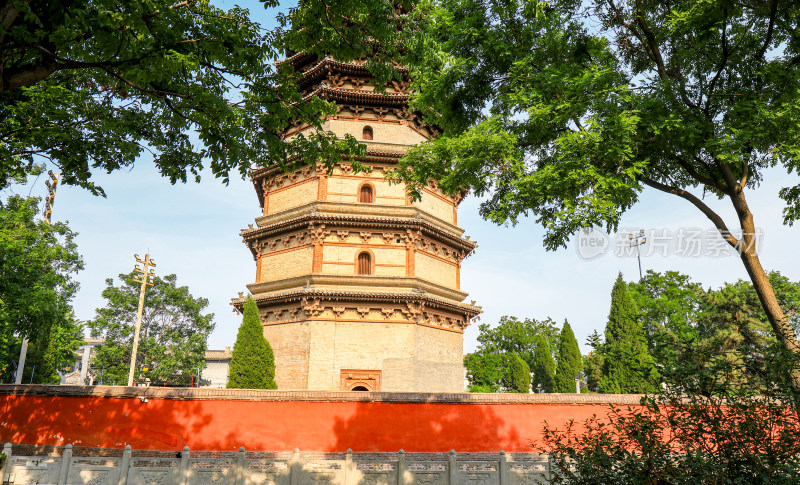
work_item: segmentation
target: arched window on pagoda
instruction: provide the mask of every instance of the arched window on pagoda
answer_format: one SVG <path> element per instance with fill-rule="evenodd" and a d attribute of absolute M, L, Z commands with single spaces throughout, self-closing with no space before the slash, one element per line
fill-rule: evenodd
<path fill-rule="evenodd" d="M 359 203 L 374 203 L 375 200 L 373 187 L 368 184 L 364 184 L 359 188 L 358 199 Z"/>
<path fill-rule="evenodd" d="M 362 135 L 362 139 L 367 140 L 373 140 L 373 130 L 371 126 L 365 126 L 363 129 Z"/>
<path fill-rule="evenodd" d="M 366 252 L 360 252 L 357 257 L 357 262 L 356 273 L 359 275 L 372 275 L 372 257 L 370 253 Z"/>

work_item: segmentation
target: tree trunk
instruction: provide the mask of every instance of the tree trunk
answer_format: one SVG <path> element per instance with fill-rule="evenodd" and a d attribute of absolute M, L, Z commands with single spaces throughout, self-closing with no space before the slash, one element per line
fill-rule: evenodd
<path fill-rule="evenodd" d="M 778 301 L 767 275 L 761 264 L 757 254 L 756 241 L 756 232 L 752 214 L 747 205 L 743 192 L 741 191 L 731 198 L 738 216 L 743 233 L 740 239 L 740 255 L 742 260 L 776 337 L 783 347 L 795 356 L 797 360 L 790 372 L 792 386 L 796 392 L 800 392 L 800 348 L 795 333 Z"/>

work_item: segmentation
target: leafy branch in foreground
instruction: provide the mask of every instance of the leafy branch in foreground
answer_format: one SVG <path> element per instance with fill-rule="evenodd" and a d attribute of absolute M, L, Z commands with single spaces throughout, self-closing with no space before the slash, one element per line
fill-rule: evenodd
<path fill-rule="evenodd" d="M 384 80 L 392 76 L 393 38 L 403 15 L 395 15 L 393 1 L 310 0 L 279 19 L 282 26 L 267 31 L 250 18 L 249 10 L 236 6 L 224 11 L 207 0 L 175 1 L 49 0 L 0 0 L 0 189 L 31 172 L 37 162 L 48 161 L 61 172 L 63 183 L 84 187 L 99 195 L 104 191 L 91 180 L 93 170 L 109 172 L 132 165 L 138 156 L 148 152 L 160 173 L 173 183 L 198 178 L 204 167 L 226 182 L 231 172 L 245 175 L 253 165 L 276 164 L 288 169 L 300 161 L 331 167 L 344 157 L 364 152 L 352 135 L 341 139 L 323 128 L 325 118 L 335 113 L 335 106 L 299 90 L 296 74 L 289 63 L 275 63 L 288 50 L 304 50 L 319 55 L 331 55 L 343 61 L 374 55 L 369 64 Z M 294 121 L 307 124 L 312 128 L 288 139 L 281 135 Z M 278 0 L 262 0 L 263 7 L 278 7 Z M 341 42 L 342 38 L 362 40 Z"/>

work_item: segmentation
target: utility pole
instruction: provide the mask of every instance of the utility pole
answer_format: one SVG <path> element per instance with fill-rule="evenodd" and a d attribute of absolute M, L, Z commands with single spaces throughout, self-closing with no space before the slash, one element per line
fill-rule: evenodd
<path fill-rule="evenodd" d="M 629 234 L 630 247 L 636 246 L 638 264 L 639 266 L 640 280 L 643 278 L 641 262 L 640 251 L 639 246 L 644 244 L 646 242 L 646 238 L 644 235 L 644 231 L 643 229 L 637 234 Z"/>
<path fill-rule="evenodd" d="M 147 253 L 142 261 L 137 254 L 134 254 L 136 261 L 145 267 L 141 269 L 138 264 L 135 267 L 135 271 L 141 273 L 140 279 L 134 281 L 141 283 L 141 287 L 137 315 L 134 338 L 129 375 L 127 385 L 128 387 L 132 386 L 134 377 L 135 367 L 139 341 L 139 335 L 141 327 L 141 321 L 143 309 L 146 286 L 151 286 L 154 284 L 148 281 L 148 277 L 155 277 L 153 270 L 149 270 L 150 267 L 157 267 L 154 262 Z"/>
<path fill-rule="evenodd" d="M 52 210 L 59 180 L 59 174 L 54 174 L 51 169 L 47 171 L 50 179 L 45 181 L 48 190 L 48 194 L 45 199 L 45 206 L 43 212 L 45 223 L 50 224 L 51 220 Z M 29 344 L 29 339 L 25 337 L 22 343 L 18 362 L 17 373 L 15 380 L 15 384 L 21 384 L 22 376 L 28 348 Z"/>

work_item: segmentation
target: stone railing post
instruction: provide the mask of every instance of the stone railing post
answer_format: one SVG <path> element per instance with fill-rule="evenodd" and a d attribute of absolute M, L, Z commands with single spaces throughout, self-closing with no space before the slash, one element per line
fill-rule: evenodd
<path fill-rule="evenodd" d="M 237 456 L 237 460 L 235 466 L 235 485 L 244 485 L 245 481 L 245 476 L 246 456 L 245 449 L 242 445 L 239 449 Z"/>
<path fill-rule="evenodd" d="M 398 453 L 398 463 L 397 470 L 398 476 L 397 481 L 397 485 L 411 485 L 412 481 L 408 479 L 407 474 L 407 467 L 405 453 L 404 449 L 400 449 Z"/>
<path fill-rule="evenodd" d="M 179 485 L 187 485 L 189 480 L 189 469 L 190 449 L 188 445 L 182 449 L 181 456 L 179 476 L 178 480 Z"/>
<path fill-rule="evenodd" d="M 126 445 L 123 452 L 120 462 L 119 467 L 119 477 L 117 483 L 119 485 L 127 485 L 128 477 L 128 472 L 130 467 L 131 459 L 132 449 L 130 445 Z"/>
<path fill-rule="evenodd" d="M 73 452 L 72 448 L 72 444 L 67 444 L 64 451 L 62 455 L 57 484 L 59 485 L 66 485 Z"/>
<path fill-rule="evenodd" d="M 12 457 L 12 443 L 6 443 L 3 447 L 2 452 L 5 456 L 5 459 L 3 463 L 2 467 L 0 467 L 0 483 L 5 483 L 6 475 L 10 469 L 10 464 Z"/>
<path fill-rule="evenodd" d="M 295 448 L 291 459 L 289 468 L 290 472 L 290 485 L 298 485 L 300 481 L 301 466 L 300 462 L 299 449 Z"/>
<path fill-rule="evenodd" d="M 350 483 L 355 474 L 354 474 L 352 469 L 353 467 L 353 452 L 351 448 L 348 448 L 346 454 L 345 460 L 344 481 L 344 485 L 350 485 Z"/>
<path fill-rule="evenodd" d="M 506 454 L 503 449 L 499 453 L 499 462 L 498 473 L 500 485 L 508 485 L 507 468 L 507 459 Z"/>
<path fill-rule="evenodd" d="M 449 485 L 457 485 L 457 472 L 458 474 L 457 456 L 455 450 L 451 448 L 449 459 L 449 464 L 448 468 L 449 474 Z"/>

